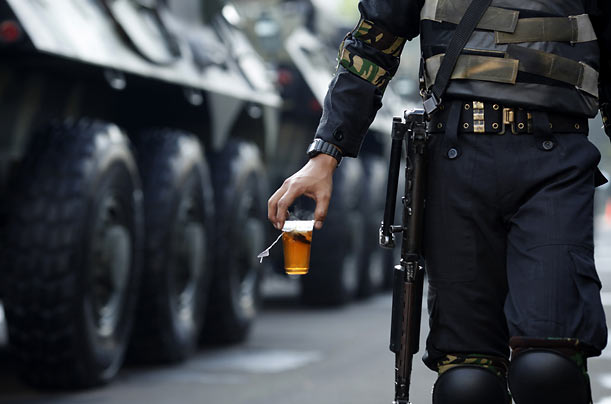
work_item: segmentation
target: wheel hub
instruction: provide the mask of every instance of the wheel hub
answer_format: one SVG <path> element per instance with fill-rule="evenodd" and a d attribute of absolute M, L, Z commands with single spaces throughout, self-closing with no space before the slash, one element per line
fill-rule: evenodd
<path fill-rule="evenodd" d="M 201 271 L 207 253 L 206 248 L 206 231 L 197 217 L 194 200 L 189 196 L 181 202 L 174 230 L 173 243 L 173 251 L 170 266 L 171 298 L 176 307 L 179 317 L 184 321 L 189 321 L 193 319 L 196 294 Z"/>
<path fill-rule="evenodd" d="M 131 259 L 131 240 L 128 229 L 119 221 L 117 209 L 118 204 L 114 197 L 108 196 L 103 202 L 98 212 L 98 220 L 93 239 L 92 288 L 92 300 L 97 331 L 100 336 L 107 337 L 113 334 L 118 323 L 128 281 Z"/>

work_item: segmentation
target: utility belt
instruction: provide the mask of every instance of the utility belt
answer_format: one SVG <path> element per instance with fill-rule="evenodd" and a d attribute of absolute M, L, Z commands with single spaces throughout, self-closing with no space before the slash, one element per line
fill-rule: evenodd
<path fill-rule="evenodd" d="M 462 102 L 458 126 L 458 133 L 489 134 L 513 134 L 518 135 L 534 133 L 533 112 L 523 108 L 509 107 L 495 103 L 486 103 L 478 101 Z M 547 113 L 549 127 L 552 133 L 588 133 L 588 122 L 587 118 L 562 114 Z M 449 108 L 443 103 L 432 116 L 428 126 L 429 133 L 442 133 L 446 131 L 446 126 L 449 119 Z"/>

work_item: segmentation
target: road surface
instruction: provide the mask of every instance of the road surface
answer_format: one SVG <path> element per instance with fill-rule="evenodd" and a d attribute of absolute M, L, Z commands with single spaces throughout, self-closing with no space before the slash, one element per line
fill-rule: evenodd
<path fill-rule="evenodd" d="M 322 310 L 301 307 L 295 300 L 296 283 L 277 279 L 266 283 L 267 296 L 266 305 L 248 342 L 240 346 L 207 348 L 185 363 L 172 367 L 144 368 L 129 367 L 122 369 L 117 379 L 111 385 L 90 391 L 74 393 L 39 393 L 21 384 L 14 374 L 13 367 L 7 353 L 0 354 L 0 402 L 33 403 L 128 403 L 285 404 L 378 404 L 389 404 L 393 397 L 393 356 L 388 349 L 391 296 L 387 293 L 343 308 Z M 602 219 L 598 222 L 596 259 L 603 285 L 603 299 L 607 313 L 607 319 L 611 319 L 611 221 L 606 225 Z M 611 404 L 611 349 L 607 349 L 602 356 L 589 361 L 595 404 Z M 435 374 L 424 367 L 419 356 L 415 364 L 411 401 L 415 403 L 429 403 Z"/>

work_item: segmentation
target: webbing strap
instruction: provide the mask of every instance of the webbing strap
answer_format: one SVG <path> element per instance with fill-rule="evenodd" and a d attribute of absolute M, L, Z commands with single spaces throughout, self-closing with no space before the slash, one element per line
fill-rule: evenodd
<path fill-rule="evenodd" d="M 583 62 L 579 62 L 553 54 L 513 45 L 509 45 L 504 58 L 475 55 L 461 55 L 451 76 L 452 79 L 466 79 L 515 84 L 518 71 L 534 74 L 569 84 L 598 98 L 598 72 Z M 436 85 L 441 62 L 444 58 L 443 53 L 427 59 L 425 63 L 426 80 L 427 86 Z"/>
<path fill-rule="evenodd" d="M 594 29 L 588 15 L 584 14 L 582 15 L 563 17 L 552 17 L 519 19 L 514 33 L 495 31 L 495 42 L 498 44 L 521 43 L 526 42 L 547 42 L 551 41 L 577 43 L 592 41 L 597 39 Z"/>
<path fill-rule="evenodd" d="M 495 31 L 495 39 L 497 44 L 552 41 L 578 43 L 593 41 L 597 38 L 589 16 L 585 14 L 566 17 L 548 17 L 519 19 L 519 11 L 496 7 L 489 7 L 477 24 L 476 29 Z M 458 24 L 470 4 L 469 0 L 426 0 L 421 10 L 421 20 L 428 20 Z"/>
<path fill-rule="evenodd" d="M 433 101 L 439 101 L 447 88 L 455 66 L 462 51 L 478 23 L 488 8 L 492 0 L 472 0 L 460 21 L 449 44 L 444 58 L 437 73 L 435 84 L 432 86 L 431 90 L 434 95 Z M 435 110 L 435 108 L 428 107 L 425 100 L 425 107 L 428 113 Z"/>
<path fill-rule="evenodd" d="M 392 75 L 388 71 L 371 61 L 360 56 L 353 54 L 345 48 L 342 48 L 339 57 L 339 64 L 352 73 L 365 80 L 382 89 L 387 85 Z"/>
<path fill-rule="evenodd" d="M 458 127 L 460 122 L 462 102 L 457 100 L 452 100 L 448 106 L 448 115 L 445 129 L 444 144 L 444 153 L 447 149 L 448 153 L 452 148 L 455 151 L 451 154 L 446 154 L 448 158 L 453 159 L 459 157 L 461 154 L 461 148 L 458 147 Z"/>
<path fill-rule="evenodd" d="M 421 20 L 428 20 L 458 24 L 465 13 L 470 3 L 470 0 L 427 0 L 421 10 Z M 507 32 L 514 32 L 518 21 L 519 11 L 495 7 L 488 7 L 481 19 L 477 24 L 477 29 Z"/>
<path fill-rule="evenodd" d="M 474 55 L 461 55 L 458 60 L 452 74 L 451 79 L 468 79 L 515 84 L 518 71 L 518 67 L 519 61 L 505 58 Z M 427 84 L 431 85 L 436 82 L 440 66 L 444 58 L 444 54 L 439 54 L 427 59 L 425 64 L 426 80 Z"/>
<path fill-rule="evenodd" d="M 520 60 L 519 70 L 570 84 L 581 90 L 598 98 L 598 72 L 593 68 L 582 62 L 577 62 L 571 59 L 550 53 L 545 52 L 516 45 L 509 45 L 506 52 L 506 57 Z"/>

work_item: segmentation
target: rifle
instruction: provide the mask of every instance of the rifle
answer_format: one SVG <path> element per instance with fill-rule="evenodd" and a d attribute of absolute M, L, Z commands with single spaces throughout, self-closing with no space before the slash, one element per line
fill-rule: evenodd
<path fill-rule="evenodd" d="M 424 272 L 424 264 L 422 248 L 424 206 L 426 183 L 426 153 L 428 138 L 426 131 L 426 113 L 422 110 L 413 110 L 404 114 L 405 122 L 399 117 L 393 117 L 391 153 L 384 218 L 379 231 L 379 244 L 386 248 L 394 248 L 394 233 L 402 233 L 401 261 L 394 269 L 390 350 L 395 353 L 395 398 L 392 404 L 409 404 L 409 391 L 413 357 L 419 351 L 419 342 Z M 403 209 L 402 225 L 393 225 L 402 152 L 403 141 L 406 145 L 406 172 L 405 193 L 402 199 Z"/>

